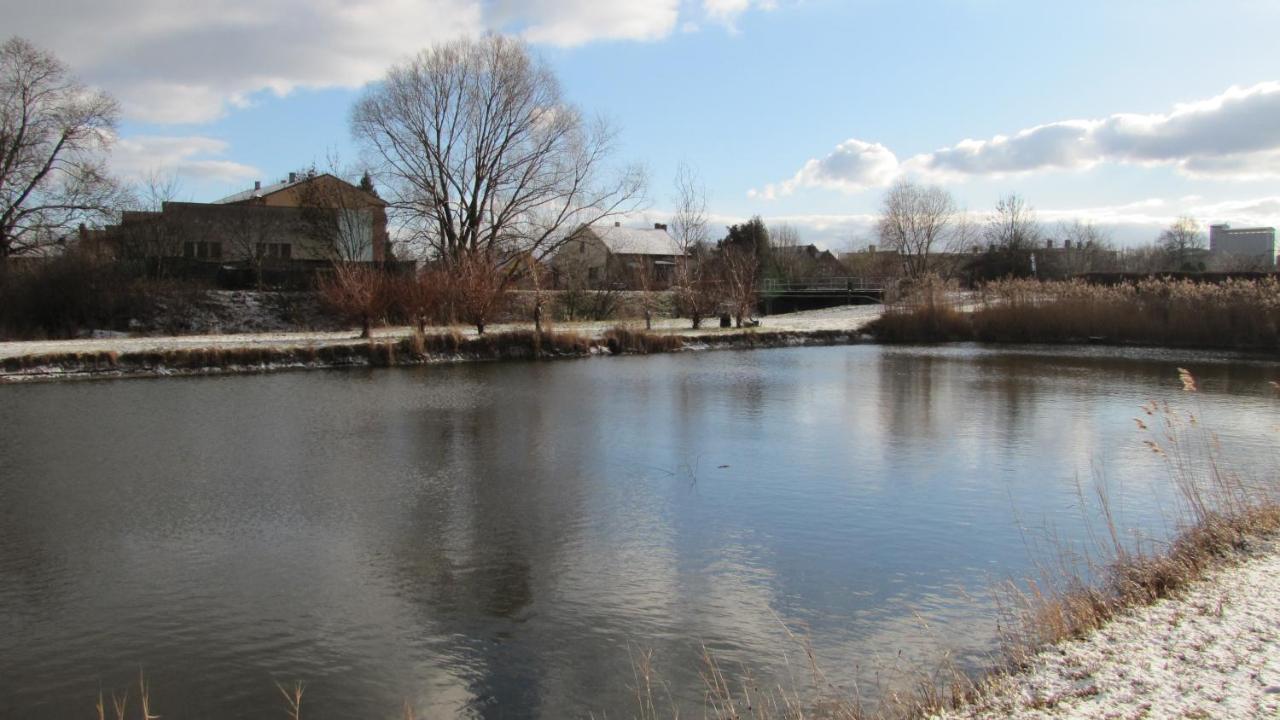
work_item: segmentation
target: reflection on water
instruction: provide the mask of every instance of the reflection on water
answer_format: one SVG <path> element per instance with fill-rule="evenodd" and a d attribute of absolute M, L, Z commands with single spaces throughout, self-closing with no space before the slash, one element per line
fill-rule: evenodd
<path fill-rule="evenodd" d="M 88 717 L 99 688 L 123 687 L 143 666 L 153 683 L 155 707 L 168 718 L 280 717 L 275 681 L 305 680 L 307 718 L 394 717 L 406 699 L 424 716 L 541 717 L 631 714 L 632 655 L 649 649 L 677 704 L 701 709 L 698 657 L 704 642 L 729 668 L 748 661 L 758 677 L 785 676 L 783 651 L 795 651 L 779 621 L 808 629 L 829 674 L 870 681 L 876 658 L 946 646 L 972 661 L 991 649 L 991 583 L 1029 569 L 1028 538 L 1051 532 L 1064 543 L 1085 538 L 1077 486 L 1105 466 L 1123 521 L 1157 536 L 1168 531 L 1162 470 L 1138 442 L 1131 419 L 1143 400 L 1176 394 L 1175 366 L 1188 365 L 1202 377 L 1201 413 L 1224 433 L 1237 456 L 1258 464 L 1274 460 L 1262 434 L 1277 421 L 1266 383 L 1280 373 L 1271 362 L 1147 351 L 928 349 L 855 347 L 679 355 L 648 358 L 8 387 L 0 389 L 0 678 L 0 717 Z"/>

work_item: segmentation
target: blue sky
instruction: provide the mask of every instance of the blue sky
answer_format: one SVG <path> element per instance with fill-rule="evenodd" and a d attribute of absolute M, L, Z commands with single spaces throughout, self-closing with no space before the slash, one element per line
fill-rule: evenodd
<path fill-rule="evenodd" d="M 806 238 L 834 248 L 872 243 L 871 222 L 886 184 L 901 177 L 944 184 L 971 213 L 982 214 L 1009 190 L 1023 193 L 1048 225 L 1073 216 L 1097 221 L 1124 244 L 1146 242 L 1178 213 L 1237 224 L 1280 224 L 1280 50 L 1275 41 L 1280 2 L 1258 0 L 1078 2 L 815 0 L 616 0 L 363 0 L 215 0 L 190 10 L 159 0 L 106 0 L 93 4 L 55 0 L 37 7 L 24 3 L 3 10 L 12 31 L 63 57 L 83 78 L 118 95 L 127 113 L 113 161 L 120 174 L 136 177 L 150 168 L 177 174 L 189 198 L 209 200 L 323 159 L 333 149 L 353 164 L 360 161 L 346 127 L 349 109 L 360 88 L 395 61 L 437 40 L 488 31 L 521 33 L 556 70 L 568 96 L 587 111 L 611 118 L 620 130 L 619 161 L 641 161 L 650 171 L 650 211 L 635 221 L 663 219 L 678 162 L 688 162 L 706 181 L 717 225 L 760 214 L 772 222 L 792 222 Z"/>

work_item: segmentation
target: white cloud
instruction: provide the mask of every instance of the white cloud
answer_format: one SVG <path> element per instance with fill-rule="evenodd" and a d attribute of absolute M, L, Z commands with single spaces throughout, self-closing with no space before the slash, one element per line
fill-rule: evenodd
<path fill-rule="evenodd" d="M 703 0 L 702 6 L 705 16 L 711 21 L 722 25 L 732 31 L 736 31 L 736 22 L 739 16 L 752 9 L 767 10 L 772 10 L 776 8 L 776 0 Z"/>
<path fill-rule="evenodd" d="M 0 0 L 0 16 L 9 20 L 4 32 L 22 35 L 68 62 L 87 81 L 101 86 L 119 98 L 128 118 L 157 123 L 199 123 L 212 121 L 263 91 L 283 95 L 299 88 L 357 87 L 381 76 L 392 63 L 438 41 L 491 31 L 516 33 L 534 43 L 567 47 L 600 40 L 652 41 L 666 37 L 683 28 L 696 28 L 696 16 L 681 18 L 682 0 L 317 0 L 210 0 L 200 3 L 175 3 L 168 0 L 100 0 L 91 4 L 73 0 L 48 0 L 40 3 Z M 718 7 L 714 17 L 728 24 L 747 8 L 772 8 L 772 0 L 734 0 L 743 7 Z"/>
<path fill-rule="evenodd" d="M 257 168 L 222 158 L 229 146 L 223 140 L 199 136 L 135 136 L 116 140 L 109 161 L 113 171 L 127 180 L 137 181 L 154 170 L 198 182 L 206 181 L 231 184 L 245 182 L 262 176 Z"/>
<path fill-rule="evenodd" d="M 791 178 L 778 184 L 770 184 L 759 190 L 750 190 L 749 196 L 769 200 L 792 194 L 797 188 L 818 187 L 853 192 L 889 184 L 899 173 L 899 163 L 894 153 L 881 144 L 850 139 L 837 146 L 833 152 L 820 159 L 811 159 Z"/>
<path fill-rule="evenodd" d="M 677 26 L 680 0 L 611 0 L 607 3 L 596 0 L 498 0 L 489 7 L 488 25 L 502 29 L 516 29 L 530 42 L 561 46 L 574 46 L 597 40 L 610 39 L 647 41 L 661 39 L 671 34 Z"/>
<path fill-rule="evenodd" d="M 849 139 L 823 159 L 810 159 L 791 179 L 750 191 L 748 196 L 769 199 L 790 194 L 801 187 L 817 187 L 852 192 L 885 186 L 904 175 L 931 181 L 957 180 L 977 176 L 998 176 L 1054 170 L 1085 170 L 1104 163 L 1172 166 L 1182 175 L 1202 179 L 1245 181 L 1280 177 L 1280 82 L 1268 82 L 1245 88 L 1233 87 L 1217 97 L 1177 106 L 1168 114 L 1118 114 L 1102 119 L 1069 120 L 1045 124 L 985 140 L 966 139 L 951 146 L 900 161 L 884 145 Z"/>
<path fill-rule="evenodd" d="M 48 0 L 37 4 L 0 0 L 0 14 L 12 21 L 5 30 L 22 35 L 66 60 L 81 76 L 117 95 L 130 118 L 156 122 L 201 122 L 213 120 L 254 93 L 268 90 L 282 95 L 296 88 L 354 87 L 380 76 L 391 62 L 434 41 L 482 30 L 479 4 L 473 0 L 214 0 L 193 4 L 154 0 L 104 0 L 89 4 L 74 0 Z"/>
<path fill-rule="evenodd" d="M 1009 137 L 997 136 L 989 140 L 965 140 L 953 146 L 911 158 L 905 165 L 926 174 L 932 173 L 944 176 L 997 175 L 1057 169 L 1085 169 L 1101 163 L 1172 165 L 1187 176 L 1240 180 L 1280 177 L 1280 83 L 1268 82 L 1246 88 L 1234 87 L 1211 99 L 1180 105 L 1167 114 L 1116 114 L 1104 119 L 1063 121 L 1023 130 Z"/>

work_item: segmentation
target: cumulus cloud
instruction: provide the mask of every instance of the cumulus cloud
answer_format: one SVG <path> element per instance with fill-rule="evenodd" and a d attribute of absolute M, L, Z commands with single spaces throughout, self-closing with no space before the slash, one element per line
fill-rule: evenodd
<path fill-rule="evenodd" d="M 136 181 L 153 172 L 161 172 L 200 182 L 239 183 L 262 176 L 258 168 L 222 158 L 228 149 L 228 144 L 222 140 L 200 136 L 135 136 L 116 140 L 110 158 L 110 163 L 114 172 L 127 180 Z"/>
<path fill-rule="evenodd" d="M 392 63 L 437 41 L 491 31 L 516 33 L 534 43 L 568 47 L 599 40 L 649 41 L 667 37 L 683 26 L 696 27 L 697 16 L 682 18 L 682 0 L 323 0 L 210 0 L 200 3 L 174 3 L 167 0 L 46 0 L 40 3 L 0 0 L 0 16 L 10 20 L 5 32 L 22 35 L 68 62 L 86 81 L 102 86 L 119 98 L 128 118 L 157 123 L 199 123 L 211 121 L 265 91 L 282 95 L 299 88 L 357 87 L 381 76 Z M 749 8 L 772 8 L 772 0 L 708 0 L 710 16 L 727 23 Z M 697 4 L 689 4 L 687 14 L 697 13 Z"/>
<path fill-rule="evenodd" d="M 1166 114 L 1117 114 L 1101 119 L 1068 120 L 1041 125 L 986 140 L 967 139 L 945 148 L 898 161 L 893 152 L 879 144 L 856 140 L 845 141 L 825 158 L 808 160 L 793 178 L 749 192 L 749 196 L 772 200 L 806 186 L 853 192 L 887 185 L 903 175 L 930 181 L 954 180 L 977 176 L 997 176 L 1053 170 L 1084 170 L 1106 163 L 1172 166 L 1185 177 L 1222 180 L 1256 180 L 1280 177 L 1280 82 L 1268 82 L 1244 88 L 1234 86 L 1215 98 L 1179 105 Z"/>
<path fill-rule="evenodd" d="M 819 187 L 849 192 L 854 192 L 887 184 L 899 174 L 899 162 L 894 153 L 881 144 L 850 139 L 837 146 L 833 152 L 820 159 L 811 159 L 791 178 L 778 184 L 770 184 L 759 190 L 752 189 L 749 196 L 770 200 L 792 194 L 797 188 L 810 187 Z"/>
<path fill-rule="evenodd" d="M 907 165 L 922 172 L 943 175 L 997 175 L 1055 169 L 1086 169 L 1100 163 L 1161 164 L 1174 166 L 1184 175 L 1228 179 L 1254 179 L 1280 176 L 1280 83 L 1268 82 L 1246 88 L 1232 87 L 1221 95 L 1198 102 L 1179 105 L 1167 114 L 1118 114 L 1102 119 L 1064 121 L 1023 130 L 1011 136 L 997 136 L 989 140 L 965 140 L 953 146 L 911 158 Z"/>
<path fill-rule="evenodd" d="M 30 3 L 0 0 L 0 14 L 13 20 L 7 30 L 22 35 L 66 60 L 85 80 L 100 85 L 117 96 L 129 118 L 167 123 L 210 121 L 257 92 L 287 93 L 296 88 L 355 87 L 377 77 L 396 59 L 433 41 L 482 30 L 480 6 L 472 0 L 279 0 L 272 2 L 217 0 L 192 4 L 155 0 L 105 0 L 93 3 L 64 0 Z"/>
<path fill-rule="evenodd" d="M 489 7 L 488 24 L 501 29 L 516 29 L 530 42 L 562 46 L 574 46 L 600 39 L 655 40 L 668 36 L 676 28 L 680 6 L 679 0 L 613 0 L 607 3 L 596 0 L 498 0 Z"/>

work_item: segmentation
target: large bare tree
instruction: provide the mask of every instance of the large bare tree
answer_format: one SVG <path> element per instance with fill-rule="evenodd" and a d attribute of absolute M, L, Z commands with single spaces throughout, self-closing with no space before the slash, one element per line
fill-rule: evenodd
<path fill-rule="evenodd" d="M 94 220 L 112 212 L 120 201 L 120 188 L 105 171 L 104 156 L 111 142 L 119 112 L 117 104 L 110 96 L 82 85 L 56 57 L 15 36 L 0 45 L 0 264 L 10 256 L 35 252 L 82 222 Z"/>
<path fill-rule="evenodd" d="M 908 180 L 900 180 L 889 189 L 883 198 L 878 230 L 882 245 L 897 252 L 902 257 L 907 276 L 917 278 L 929 272 L 931 254 L 958 244 L 957 239 L 965 229 L 963 214 L 959 212 L 951 195 L 939 186 L 934 185 L 924 186 Z"/>
<path fill-rule="evenodd" d="M 560 85 L 550 68 L 516 39 L 494 35 L 436 45 L 393 67 L 358 100 L 352 114 L 352 130 L 376 168 L 390 206 L 401 221 L 408 240 L 417 242 L 431 255 L 471 272 L 476 266 L 517 267 L 503 261 L 526 252 L 540 260 L 550 255 L 574 228 L 636 209 L 644 188 L 644 173 L 636 167 L 609 172 L 614 132 L 602 121 L 590 122 L 562 96 Z M 467 254 L 481 254 L 476 263 L 464 259 Z"/>

